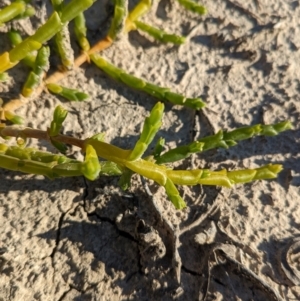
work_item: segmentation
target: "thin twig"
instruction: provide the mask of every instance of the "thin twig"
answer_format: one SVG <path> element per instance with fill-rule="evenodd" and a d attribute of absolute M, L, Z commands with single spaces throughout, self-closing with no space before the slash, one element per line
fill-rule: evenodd
<path fill-rule="evenodd" d="M 0 135 L 3 136 L 28 138 L 32 138 L 49 141 L 51 144 L 51 140 L 61 142 L 72 145 L 82 148 L 84 148 L 84 140 L 83 140 L 73 137 L 60 134 L 55 136 L 51 136 L 51 139 L 47 131 L 38 130 L 36 129 L 26 128 L 22 128 L 14 126 L 7 126 L 2 129 L 0 127 Z"/>

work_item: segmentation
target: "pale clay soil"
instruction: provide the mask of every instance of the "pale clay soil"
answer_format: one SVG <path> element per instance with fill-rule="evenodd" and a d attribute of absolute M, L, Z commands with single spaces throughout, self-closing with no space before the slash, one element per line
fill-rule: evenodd
<path fill-rule="evenodd" d="M 275 137 L 257 137 L 244 141 L 229 149 L 220 149 L 193 156 L 176 166 L 184 169 L 191 168 L 229 169 L 254 168 L 271 162 L 283 164 L 284 168 L 277 179 L 236 186 L 232 189 L 208 187 L 180 187 L 180 191 L 188 205 L 187 209 L 177 212 L 166 197 L 164 189 L 135 175 L 129 192 L 118 189 L 118 178 L 101 178 L 93 182 L 86 181 L 82 177 L 52 180 L 42 177 L 0 170 L 0 300 L 20 301 L 147 300 L 300 300 L 300 134 L 299 127 L 300 105 L 300 1 L 282 0 L 265 0 L 239 1 L 229 0 L 203 1 L 209 12 L 204 18 L 186 11 L 175 1 L 161 0 L 143 20 L 166 31 L 188 36 L 183 46 L 163 45 L 137 32 L 131 33 L 103 52 L 103 56 L 118 66 L 146 80 L 192 97 L 202 97 L 208 106 L 199 112 L 166 103 L 164 120 L 159 135 L 166 139 L 167 147 L 186 144 L 200 137 L 216 133 L 220 129 L 232 129 L 246 125 L 274 123 L 289 119 L 295 128 Z M 81 68 L 74 70 L 62 81 L 62 85 L 78 88 L 90 94 L 89 102 L 70 103 L 45 92 L 18 110 L 18 114 L 26 118 L 26 126 L 45 130 L 48 126 L 55 106 L 61 104 L 70 111 L 63 132 L 83 139 L 97 132 L 105 132 L 107 141 L 120 147 L 131 148 L 137 139 L 144 119 L 157 100 L 147 95 L 117 83 L 91 64 L 84 64 Z M 105 35 L 110 20 L 106 10 L 109 0 L 98 0 L 88 12 L 89 39 L 94 42 Z M 0 84 L 0 96 L 5 102 L 17 97 L 29 69 L 20 64 L 9 71 L 10 81 Z M 34 1 L 39 12 L 32 19 L 14 23 L 27 34 L 32 33 L 40 21 L 44 22 L 50 10 L 49 1 Z M 5 34 L 8 28 L 3 25 L 0 35 L 1 53 L 10 47 Z M 54 151 L 47 143 L 30 140 L 30 145 Z M 74 148 L 73 156 L 82 158 L 80 152 Z M 131 7 L 138 1 L 129 1 Z M 79 47 L 74 43 L 75 54 Z M 58 61 L 53 57 L 52 65 Z"/>

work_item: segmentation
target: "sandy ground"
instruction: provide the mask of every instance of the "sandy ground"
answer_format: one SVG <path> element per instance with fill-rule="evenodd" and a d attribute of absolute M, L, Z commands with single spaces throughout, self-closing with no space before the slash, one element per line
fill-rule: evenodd
<path fill-rule="evenodd" d="M 174 1 L 162 0 L 143 20 L 167 31 L 187 36 L 187 42 L 183 46 L 162 45 L 137 32 L 131 33 L 102 54 L 114 64 L 146 80 L 192 97 L 202 97 L 208 106 L 200 112 L 166 104 L 164 123 L 159 135 L 166 139 L 167 147 L 184 144 L 222 129 L 229 129 L 259 123 L 273 123 L 289 119 L 295 128 L 276 137 L 258 137 L 239 143 L 236 147 L 207 152 L 184 161 L 178 167 L 221 169 L 254 168 L 271 162 L 283 164 L 284 169 L 276 180 L 256 182 L 227 189 L 200 187 L 182 187 L 180 191 L 188 204 L 188 208 L 177 212 L 166 198 L 164 190 L 135 176 L 130 190 L 124 193 L 118 187 L 116 178 L 101 178 L 93 183 L 80 178 L 59 179 L 54 181 L 42 177 L 0 170 L 0 300 L 21 301 L 40 300 L 44 301 L 115 300 L 251 300 L 300 300 L 300 158 L 299 154 L 300 74 L 300 1 L 268 0 L 239 1 L 229 0 L 203 1 L 209 13 L 203 18 L 186 11 Z M 28 120 L 25 125 L 46 130 L 55 106 L 62 103 L 70 112 L 63 132 L 78 137 L 87 137 L 98 132 L 105 132 L 107 141 L 124 148 L 131 148 L 137 139 L 144 119 L 157 100 L 143 93 L 135 91 L 115 82 L 91 64 L 85 64 L 82 68 L 72 71 L 61 84 L 82 89 L 90 95 L 89 102 L 69 103 L 44 92 L 17 112 Z M 109 20 L 105 7 L 108 1 L 97 1 L 89 12 L 88 24 L 90 41 L 95 41 L 105 34 Z M 5 83 L 0 83 L 0 97 L 7 101 L 17 96 L 28 71 L 21 63 L 9 72 L 11 79 Z M 19 27 L 28 34 L 45 18 L 49 3 L 44 1 L 35 1 L 39 13 L 30 20 L 18 22 Z M 1 52 L 10 49 L 3 26 L 0 33 Z M 31 140 L 30 144 L 44 149 L 53 150 L 46 143 Z M 73 154 L 80 158 L 80 153 L 74 149 Z"/>

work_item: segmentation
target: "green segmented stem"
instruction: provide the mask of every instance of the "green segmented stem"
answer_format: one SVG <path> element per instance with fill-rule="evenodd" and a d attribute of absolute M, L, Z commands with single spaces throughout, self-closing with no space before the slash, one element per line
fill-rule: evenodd
<path fill-rule="evenodd" d="M 13 19 L 19 15 L 25 12 L 26 8 L 26 3 L 23 1 L 17 1 L 19 2 L 14 2 L 0 10 L 0 26 L 5 23 Z"/>
<path fill-rule="evenodd" d="M 249 169 L 233 171 L 228 171 L 224 170 L 216 172 L 210 172 L 210 177 L 199 180 L 199 184 L 206 185 L 217 185 L 226 187 L 230 188 L 234 184 L 242 183 L 246 183 L 257 180 L 267 179 L 271 179 L 276 178 L 278 173 L 282 170 L 282 165 L 277 164 L 271 165 L 273 164 L 269 164 L 256 169 Z"/>
<path fill-rule="evenodd" d="M 202 15 L 206 14 L 207 11 L 205 7 L 196 3 L 196 2 L 189 0 L 177 0 L 182 6 L 188 10 L 196 13 L 200 15 Z"/>
<path fill-rule="evenodd" d="M 74 62 L 74 52 L 71 46 L 70 35 L 68 28 L 68 22 L 66 22 L 60 31 L 56 33 L 55 38 L 55 43 L 57 51 L 61 59 L 62 65 L 68 70 L 72 69 Z M 54 10 L 61 16 L 64 5 L 62 0 L 51 0 Z"/>
<path fill-rule="evenodd" d="M 42 45 L 50 39 L 62 29 L 65 24 L 74 18 L 80 13 L 88 8 L 93 4 L 94 0 L 72 0 L 62 9 L 60 16 L 56 11 L 52 14 L 45 24 L 44 24 L 31 36 L 27 38 L 19 44 L 9 52 L 3 53 L 0 57 L 0 73 L 5 71 L 13 67 L 29 53 L 42 47 Z"/>
<path fill-rule="evenodd" d="M 61 21 L 64 23 L 68 22 L 75 18 L 79 13 L 84 11 L 88 9 L 96 0 L 83 0 L 77 1 L 79 0 L 74 0 L 65 5 L 61 11 Z"/>
<path fill-rule="evenodd" d="M 249 169 L 233 171 L 227 171 L 227 175 L 230 180 L 233 184 L 242 183 L 246 183 L 257 180 L 267 179 L 271 179 L 276 178 L 277 174 L 283 169 L 281 164 L 269 164 L 256 169 Z"/>
<path fill-rule="evenodd" d="M 67 117 L 68 111 L 66 110 L 61 106 L 57 106 L 54 111 L 53 115 L 53 119 L 50 125 L 48 132 L 50 140 L 53 146 L 58 149 L 61 153 L 65 153 L 67 149 L 66 145 L 63 143 L 59 141 L 55 141 L 52 137 L 54 137 L 58 135 L 61 130 L 62 126 L 63 123 L 66 117 Z"/>
<path fill-rule="evenodd" d="M 24 85 L 22 89 L 22 93 L 21 94 L 25 97 L 29 97 L 33 92 L 35 87 L 37 87 L 41 81 L 41 76 L 38 75 L 31 71 L 28 76 Z"/>
<path fill-rule="evenodd" d="M 183 200 L 180 196 L 175 185 L 216 185 L 230 187 L 234 184 L 241 183 L 245 183 L 256 180 L 275 178 L 282 168 L 282 165 L 268 165 L 255 169 L 250 169 L 234 171 L 229 172 L 225 170 L 218 171 L 200 170 L 171 170 L 162 165 L 158 165 L 152 162 L 141 159 L 134 161 L 130 161 L 118 158 L 113 164 L 115 169 L 110 173 L 115 174 L 120 174 L 121 169 L 117 166 L 121 165 L 129 169 L 130 173 L 134 172 L 153 180 L 165 188 L 167 194 L 174 205 L 178 210 L 186 206 Z M 75 176 L 82 175 L 92 180 L 98 177 L 101 167 L 98 161 L 98 156 L 106 158 L 113 158 L 113 153 L 117 154 L 118 148 L 100 141 L 94 140 L 88 140 L 86 146 L 86 152 L 87 154 L 85 162 L 79 162 L 75 160 L 71 160 L 63 156 L 59 156 L 48 153 L 41 156 L 41 152 L 32 155 L 33 151 L 27 151 L 27 149 L 14 148 L 0 145 L 0 167 L 12 170 L 16 170 L 28 173 L 40 174 L 45 175 L 51 178 L 62 176 Z M 59 158 L 63 158 L 64 162 L 57 165 Z M 91 147 L 91 141 L 95 147 Z M 43 162 L 37 162 L 38 159 Z M 109 174 L 107 170 L 104 173 Z M 111 155 L 107 156 L 108 152 Z"/>
<path fill-rule="evenodd" d="M 132 22 L 133 22 L 137 21 L 140 17 L 147 13 L 151 8 L 152 4 L 152 0 L 141 0 L 133 9 L 133 10 L 129 12 L 128 19 L 129 20 Z"/>
<path fill-rule="evenodd" d="M 125 23 L 125 28 L 124 30 L 126 33 L 132 30 L 136 30 L 137 26 L 136 27 L 135 21 L 139 21 L 137 20 L 143 15 L 149 11 L 152 5 L 152 0 L 141 0 L 133 9 L 133 10 L 129 12 L 128 16 Z"/>
<path fill-rule="evenodd" d="M 167 195 L 177 210 L 178 209 L 184 209 L 186 206 L 186 204 L 180 195 L 178 190 L 172 181 L 168 177 L 166 183 L 164 186 Z"/>
<path fill-rule="evenodd" d="M 41 76 L 46 72 L 47 72 L 50 66 L 49 65 L 50 48 L 47 46 L 45 46 L 40 49 L 39 50 L 37 54 L 33 71 L 35 71 L 33 72 L 39 76 Z"/>
<path fill-rule="evenodd" d="M 109 63 L 103 58 L 99 54 L 94 54 L 90 56 L 92 61 L 102 70 L 114 79 L 129 86 L 130 87 L 147 93 L 163 101 L 168 101 L 174 104 L 182 105 L 194 109 L 200 109 L 204 107 L 205 103 L 199 98 L 187 98 L 184 96 L 176 93 L 170 92 L 169 88 L 161 87 L 147 82 L 132 75 L 128 74 L 123 70 Z"/>
<path fill-rule="evenodd" d="M 194 170 L 167 170 L 167 176 L 172 180 L 174 184 L 179 185 L 191 185 L 191 186 L 199 184 L 199 183 L 202 179 L 210 177 L 211 173 L 212 172 L 207 169 L 198 169 Z"/>
<path fill-rule="evenodd" d="M 55 11 L 50 17 L 45 24 L 44 24 L 37 30 L 35 34 L 29 37 L 24 40 L 13 49 L 10 51 L 9 56 L 11 62 L 17 62 L 24 58 L 29 52 L 40 49 L 43 43 L 44 43 L 54 36 L 58 31 L 60 31 L 63 25 L 59 16 Z"/>
<path fill-rule="evenodd" d="M 6 169 L 41 175 L 44 175 L 50 178 L 58 177 L 59 175 L 53 172 L 53 168 L 56 164 L 65 163 L 77 163 L 77 161 L 68 158 L 63 156 L 58 155 L 54 155 L 50 153 L 46 152 L 42 152 L 33 148 L 28 148 L 22 149 L 18 147 L 13 146 L 9 147 L 3 144 L 0 144 L 0 166 Z"/>
<path fill-rule="evenodd" d="M 47 163 L 56 162 L 57 164 L 70 163 L 77 163 L 81 161 L 74 160 L 62 155 L 54 154 L 47 152 L 41 151 L 37 149 L 33 148 L 23 148 L 25 149 L 15 146 L 8 146 L 4 144 L 0 144 L 0 154 L 5 155 L 13 157 L 17 159 L 25 159 L 39 162 L 43 163 Z"/>
<path fill-rule="evenodd" d="M 188 145 L 180 146 L 167 152 L 160 156 L 156 156 L 156 163 L 159 164 L 163 164 L 177 161 L 182 160 L 188 157 L 194 153 L 201 152 L 203 149 L 204 143 L 197 141 L 195 141 Z"/>
<path fill-rule="evenodd" d="M 13 29 L 8 32 L 8 36 L 11 42 L 11 43 L 14 47 L 21 43 L 23 41 L 21 36 L 19 32 L 16 30 Z M 32 69 L 34 69 L 36 57 L 36 53 L 34 52 L 29 52 L 22 60 L 22 61 L 24 64 Z"/>
<path fill-rule="evenodd" d="M 86 153 L 85 159 L 83 163 L 81 164 L 80 169 L 80 170 L 85 177 L 90 180 L 94 180 L 98 177 L 101 170 L 101 166 L 98 159 L 98 156 L 95 150 L 91 145 L 87 145 L 85 149 Z"/>
<path fill-rule="evenodd" d="M 284 121 L 276 124 L 266 125 L 261 125 L 261 130 L 260 135 L 270 136 L 274 136 L 277 135 L 282 132 L 287 130 L 292 129 L 292 124 L 288 121 Z"/>
<path fill-rule="evenodd" d="M 90 180 L 94 180 L 98 177 L 101 170 L 101 166 L 98 160 L 98 156 L 92 146 L 86 146 L 86 154 L 84 162 L 81 162 L 76 160 L 72 160 L 64 156 L 58 155 L 54 155 L 50 153 L 39 151 L 33 148 L 24 149 L 17 147 L 8 147 L 4 144 L 0 144 L 0 167 L 12 170 L 20 171 L 26 173 L 30 173 L 44 175 L 50 178 L 75 176 L 83 175 Z M 109 172 L 109 166 L 106 166 L 106 172 Z"/>
<path fill-rule="evenodd" d="M 78 42 L 82 50 L 87 51 L 90 49 L 90 45 L 86 37 L 86 35 L 87 31 L 85 18 L 83 13 L 81 11 L 81 13 L 77 15 L 74 19 L 74 31 Z"/>
<path fill-rule="evenodd" d="M 33 71 L 30 72 L 24 85 L 22 91 L 22 95 L 26 97 L 29 97 L 33 92 L 35 88 L 39 86 L 42 81 L 44 75 L 48 70 L 50 66 L 49 65 L 49 61 L 50 51 L 49 47 L 45 46 L 40 48 L 37 54 L 35 62 L 34 61 Z"/>
<path fill-rule="evenodd" d="M 161 127 L 164 108 L 164 105 L 161 103 L 157 103 L 151 111 L 150 116 L 146 117 L 141 135 L 130 155 L 128 159 L 129 160 L 136 160 L 141 158 L 148 147 L 153 140 L 157 132 L 160 128 Z"/>
<path fill-rule="evenodd" d="M 135 21 L 134 24 L 136 25 L 137 29 L 141 30 L 145 32 L 151 36 L 155 39 L 161 42 L 166 43 L 170 43 L 177 44 L 179 45 L 184 43 L 185 41 L 185 37 L 180 36 L 173 34 L 169 34 L 164 31 L 161 30 L 147 24 L 139 21 Z"/>
<path fill-rule="evenodd" d="M 278 134 L 281 132 L 291 129 L 293 127 L 289 121 L 284 121 L 276 124 L 266 125 L 256 124 L 258 125 L 244 127 L 228 132 L 220 131 L 214 135 L 199 139 L 198 141 L 204 143 L 203 151 L 218 147 L 227 148 L 236 145 L 238 141 L 248 139 L 255 136 L 264 135 L 271 135 L 273 136 Z"/>
<path fill-rule="evenodd" d="M 7 169 L 15 171 L 21 171 L 21 172 L 46 176 L 50 178 L 54 178 L 54 176 L 51 170 L 52 165 L 51 164 L 36 162 L 24 159 L 19 159 L 5 155 L 0 154 L 1 167 Z"/>
<path fill-rule="evenodd" d="M 50 83 L 46 85 L 47 89 L 54 94 L 60 95 L 61 96 L 71 101 L 83 101 L 89 98 L 89 95 L 85 93 L 75 89 L 72 89 L 58 85 L 53 83 Z"/>
<path fill-rule="evenodd" d="M 22 38 L 19 32 L 20 31 L 14 30 L 16 29 L 12 29 L 7 33 L 12 45 L 15 46 L 21 43 L 22 42 Z"/>
<path fill-rule="evenodd" d="M 110 28 L 108 34 L 109 37 L 113 40 L 121 33 L 122 33 L 125 22 L 127 15 L 128 0 L 114 0 L 114 5 L 115 3 L 114 10 L 114 14 Z"/>
<path fill-rule="evenodd" d="M 50 136 L 57 136 L 61 130 L 63 122 L 64 122 L 68 114 L 68 111 L 66 110 L 61 106 L 57 106 L 54 111 L 53 115 L 53 119 L 50 126 L 49 132 L 48 132 Z"/>
<path fill-rule="evenodd" d="M 61 59 L 61 61 L 64 67 L 69 70 L 73 68 L 74 62 L 74 52 L 71 46 L 70 33 L 69 34 L 68 24 L 65 24 L 62 28 L 55 36 L 55 41 L 57 49 L 58 52 Z"/>
<path fill-rule="evenodd" d="M 195 142 L 185 146 L 181 146 L 173 149 L 164 153 L 160 156 L 155 158 L 158 164 L 164 164 L 169 163 L 183 159 L 188 157 L 193 153 L 200 152 L 215 148 L 228 148 L 237 144 L 237 142 L 243 140 L 251 138 L 255 136 L 274 136 L 284 131 L 291 129 L 293 127 L 289 121 L 284 121 L 276 124 L 266 125 L 256 124 L 258 125 L 244 127 L 228 132 L 220 130 L 217 134 L 210 136 L 205 137 L 197 140 L 199 149 L 195 148 Z"/>
<path fill-rule="evenodd" d="M 167 176 L 172 180 L 174 184 L 179 185 L 195 185 L 199 184 L 204 185 L 214 185 L 223 186 L 229 188 L 236 184 L 242 183 L 246 183 L 257 180 L 267 179 L 271 179 L 276 178 L 278 173 L 282 170 L 282 165 L 278 164 L 269 164 L 259 168 L 253 169 L 248 169 L 232 171 L 228 171 L 224 169 L 219 171 L 211 171 L 206 169 L 202 170 L 198 169 L 194 170 L 179 170 L 181 171 L 173 170 L 167 170 Z"/>

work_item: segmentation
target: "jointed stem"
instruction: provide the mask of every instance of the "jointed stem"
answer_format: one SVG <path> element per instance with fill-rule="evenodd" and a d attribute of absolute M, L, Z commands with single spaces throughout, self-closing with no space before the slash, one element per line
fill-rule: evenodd
<path fill-rule="evenodd" d="M 284 131 L 291 129 L 293 127 L 289 121 L 283 121 L 276 124 L 271 124 L 267 125 L 257 124 L 253 126 L 242 127 L 229 132 L 221 130 L 216 134 L 211 136 L 207 136 L 196 141 L 188 145 L 178 147 L 166 152 L 162 155 L 156 157 L 156 163 L 160 164 L 164 164 L 176 161 L 180 158 L 181 159 L 185 158 L 192 153 L 200 152 L 208 150 L 215 148 L 227 148 L 231 147 L 235 145 L 240 141 L 251 138 L 255 136 L 263 135 L 268 136 L 274 136 Z"/>
<path fill-rule="evenodd" d="M 168 101 L 174 104 L 177 104 L 192 108 L 193 109 L 202 109 L 205 105 L 201 98 L 188 98 L 182 95 L 177 93 L 171 92 L 169 88 L 157 86 L 157 85 L 147 82 L 142 79 L 138 78 L 133 75 L 127 73 L 123 70 L 115 66 L 104 59 L 104 58 L 97 54 L 90 55 L 90 59 L 102 70 L 114 79 L 119 82 L 124 83 L 128 86 L 135 89 L 142 91 L 155 97 L 162 101 Z"/>

